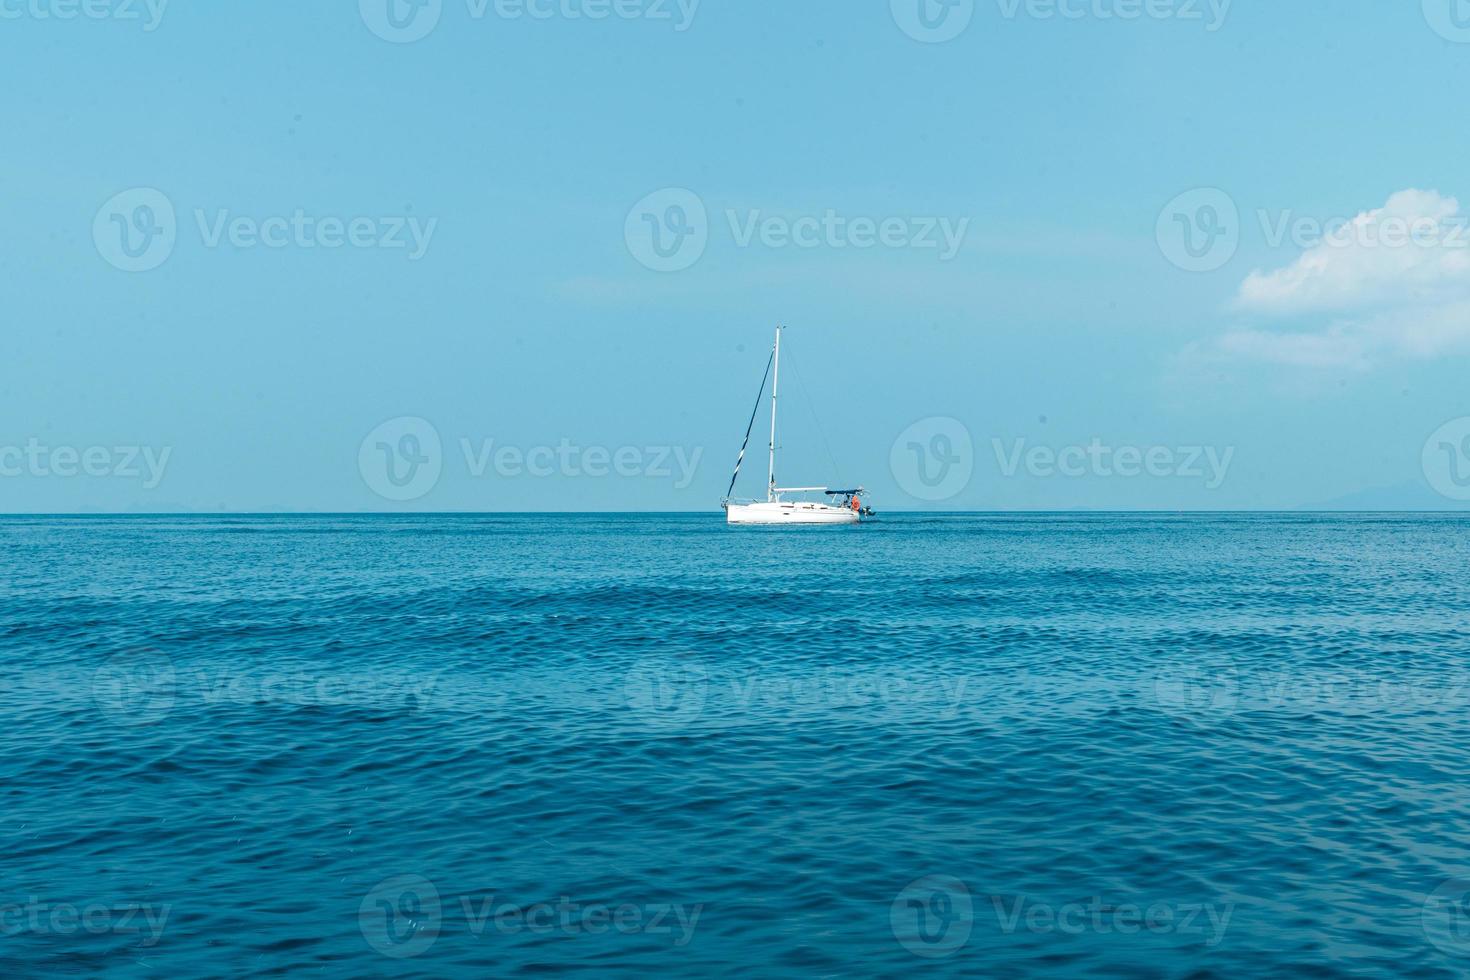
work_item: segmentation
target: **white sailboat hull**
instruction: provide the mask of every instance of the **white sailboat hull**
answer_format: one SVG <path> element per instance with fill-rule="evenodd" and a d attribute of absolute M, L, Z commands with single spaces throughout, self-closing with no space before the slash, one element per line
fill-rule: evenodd
<path fill-rule="evenodd" d="M 831 525 L 854 524 L 860 522 L 860 514 L 852 509 L 805 501 L 774 501 L 743 504 L 730 503 L 726 509 L 728 524 L 764 525 Z"/>

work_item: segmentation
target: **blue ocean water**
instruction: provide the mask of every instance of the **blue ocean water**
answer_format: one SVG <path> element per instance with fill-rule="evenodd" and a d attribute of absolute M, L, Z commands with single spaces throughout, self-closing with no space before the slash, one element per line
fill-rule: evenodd
<path fill-rule="evenodd" d="M 1470 720 L 1470 521 L 1453 516 L 888 516 L 857 529 L 728 529 L 713 515 L 7 518 L 0 525 L 0 976 L 365 976 L 930 975 L 1207 977 L 1317 975 L 1450 978 L 1470 968 L 1470 789 L 1464 749 Z"/>

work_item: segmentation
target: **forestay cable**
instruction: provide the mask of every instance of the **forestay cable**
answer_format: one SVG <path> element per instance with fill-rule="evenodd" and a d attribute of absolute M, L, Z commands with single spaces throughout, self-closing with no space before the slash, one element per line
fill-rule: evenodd
<path fill-rule="evenodd" d="M 727 493 L 725 498 L 728 500 L 733 490 L 748 444 L 755 419 L 760 407 L 766 382 L 769 377 L 774 355 L 774 347 L 767 365 L 747 429 Z"/>

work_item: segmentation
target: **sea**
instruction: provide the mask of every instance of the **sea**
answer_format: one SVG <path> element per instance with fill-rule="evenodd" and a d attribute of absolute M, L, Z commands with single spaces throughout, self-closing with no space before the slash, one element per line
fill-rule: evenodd
<path fill-rule="evenodd" d="M 1470 519 L 1456 515 L 1166 514 L 884 514 L 856 528 L 731 528 L 711 514 L 8 517 L 0 530 L 0 977 L 685 977 L 1459 977 L 1470 969 Z"/>

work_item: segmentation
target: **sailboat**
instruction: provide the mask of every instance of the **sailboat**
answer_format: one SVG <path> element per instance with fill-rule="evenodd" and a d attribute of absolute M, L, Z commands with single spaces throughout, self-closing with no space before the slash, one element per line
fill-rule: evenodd
<path fill-rule="evenodd" d="M 776 487 L 775 471 L 779 367 L 782 327 L 777 326 L 773 347 L 726 496 L 722 502 L 728 524 L 767 525 L 853 525 L 873 512 L 861 503 L 862 488 L 836 489 L 825 487 Z M 767 495 L 765 501 L 736 501 L 731 496 L 760 406 L 767 378 L 771 380 L 770 438 Z M 783 495 L 822 494 L 831 502 L 804 499 L 786 500 Z"/>

